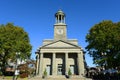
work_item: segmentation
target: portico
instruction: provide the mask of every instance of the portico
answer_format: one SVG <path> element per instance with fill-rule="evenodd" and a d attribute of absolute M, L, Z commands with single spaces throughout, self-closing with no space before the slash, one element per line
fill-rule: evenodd
<path fill-rule="evenodd" d="M 68 73 L 68 71 L 70 68 L 72 75 L 76 75 L 80 76 L 84 75 L 84 54 L 82 49 L 79 45 L 78 47 L 78 41 L 75 39 L 67 39 L 67 35 L 66 28 L 65 19 L 64 21 L 65 14 L 60 10 L 55 14 L 56 20 L 56 24 L 54 26 L 54 39 L 52 40 L 45 40 L 44 39 L 43 44 L 42 46 L 38 48 L 37 53 L 37 67 L 36 72 L 39 76 L 43 77 L 42 76 L 45 70 L 47 71 L 47 75 L 52 76 L 67 75 Z"/>

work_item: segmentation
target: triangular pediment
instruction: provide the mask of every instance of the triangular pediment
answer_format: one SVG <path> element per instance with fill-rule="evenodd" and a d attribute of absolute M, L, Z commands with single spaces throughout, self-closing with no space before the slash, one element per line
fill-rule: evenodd
<path fill-rule="evenodd" d="M 80 47 L 76 45 L 65 41 L 59 40 L 60 41 L 56 41 L 46 45 L 42 46 L 42 48 L 48 48 L 46 47 L 50 48 L 54 47 L 55 48 L 80 48 Z"/>

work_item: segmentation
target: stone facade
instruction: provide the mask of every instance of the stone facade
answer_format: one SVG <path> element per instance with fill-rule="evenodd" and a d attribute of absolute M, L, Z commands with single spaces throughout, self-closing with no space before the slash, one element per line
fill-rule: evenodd
<path fill-rule="evenodd" d="M 48 39 L 43 41 L 43 45 L 40 47 L 38 49 L 36 53 L 37 61 L 36 60 L 37 64 L 37 67 L 36 72 L 41 78 L 43 74 L 46 69 L 47 75 L 54 76 L 66 75 L 68 74 L 68 70 L 71 70 L 71 73 L 74 75 L 83 76 L 84 74 L 85 69 L 84 66 L 84 54 L 82 48 L 78 45 L 78 41 L 75 39 L 67 39 L 67 30 L 66 26 L 67 26 L 65 23 L 65 13 L 64 15 L 63 11 L 60 10 L 55 14 L 56 22 L 54 25 L 54 38 L 53 40 Z"/>

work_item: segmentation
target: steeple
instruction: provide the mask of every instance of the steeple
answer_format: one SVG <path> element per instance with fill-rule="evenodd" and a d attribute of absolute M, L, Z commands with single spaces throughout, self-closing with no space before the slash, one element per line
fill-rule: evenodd
<path fill-rule="evenodd" d="M 65 14 L 64 13 L 61 9 L 59 10 L 58 11 L 55 15 L 56 20 L 56 24 L 63 23 L 65 23 Z"/>
<path fill-rule="evenodd" d="M 54 40 L 67 40 L 67 31 L 66 27 L 67 25 L 65 23 L 65 15 L 63 11 L 62 10 L 58 10 L 56 14 L 55 12 L 55 16 L 56 22 L 54 25 Z"/>

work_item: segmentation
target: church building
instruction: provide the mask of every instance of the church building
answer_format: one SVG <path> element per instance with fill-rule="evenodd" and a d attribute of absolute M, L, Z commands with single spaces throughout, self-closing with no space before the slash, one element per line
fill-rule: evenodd
<path fill-rule="evenodd" d="M 82 77 L 84 74 L 85 70 L 84 61 L 85 63 L 84 58 L 84 54 L 83 50 L 78 44 L 78 43 L 77 39 L 68 39 L 67 36 L 67 26 L 65 22 L 65 17 L 66 17 L 65 13 L 61 10 L 58 10 L 58 11 L 55 15 L 54 33 L 54 39 L 47 39 L 43 40 L 43 42 L 42 46 L 39 47 L 36 52 L 36 64 L 37 62 L 36 74 L 38 74 L 38 76 L 43 77 L 41 76 L 45 73 L 43 72 L 46 71 L 48 76 L 58 76 L 62 75 L 63 76 L 67 75 L 69 70 L 71 71 L 72 75 L 74 75 Z"/>

